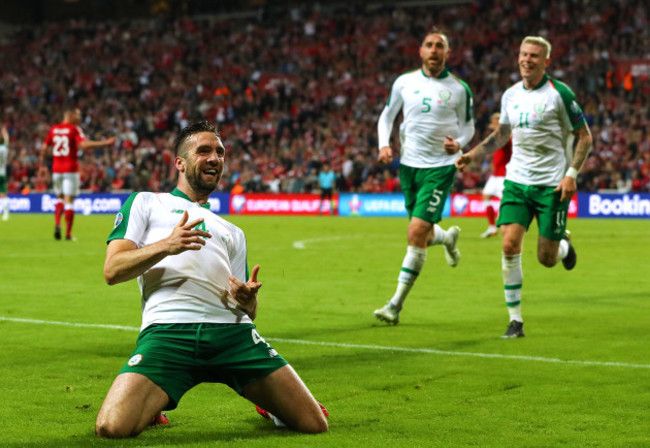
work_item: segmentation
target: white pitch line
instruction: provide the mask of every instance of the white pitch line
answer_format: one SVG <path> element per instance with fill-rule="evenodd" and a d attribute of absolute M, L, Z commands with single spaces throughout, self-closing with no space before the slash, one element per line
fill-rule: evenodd
<path fill-rule="evenodd" d="M 560 364 L 567 364 L 587 366 L 616 367 L 650 369 L 650 364 L 639 364 L 616 362 L 590 361 L 576 360 L 565 360 L 557 358 L 551 358 L 527 356 L 483 353 L 449 351 L 433 349 L 397 347 L 357 344 L 312 341 L 278 338 L 265 338 L 269 341 L 305 345 L 312 345 L 344 348 L 417 353 L 433 354 L 449 356 L 458 356 L 514 360 L 531 361 Z M 75 327 L 113 329 L 135 331 L 140 331 L 139 327 L 113 325 L 78 323 L 31 319 L 13 318 L 0 316 L 0 321 L 4 321 L 24 323 L 57 325 Z"/>
<path fill-rule="evenodd" d="M 357 235 L 352 235 L 332 236 L 300 240 L 294 241 L 292 246 L 296 249 L 306 249 L 305 245 L 308 243 L 317 243 L 322 242 L 342 240 L 353 239 L 366 238 L 385 237 L 386 235 L 357 234 Z"/>
<path fill-rule="evenodd" d="M 77 323 L 67 322 L 51 321 L 32 319 L 12 318 L 0 316 L 0 321 L 5 321 L 25 323 L 42 324 L 56 325 L 76 327 L 93 328 L 97 328 L 114 329 L 123 330 L 138 331 L 141 329 L 138 327 L 111 325 L 97 324 Z"/>

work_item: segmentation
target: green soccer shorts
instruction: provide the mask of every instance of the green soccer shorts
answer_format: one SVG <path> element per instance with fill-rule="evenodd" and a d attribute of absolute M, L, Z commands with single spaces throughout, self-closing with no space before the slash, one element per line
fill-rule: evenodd
<path fill-rule="evenodd" d="M 0 193 L 5 194 L 7 193 L 7 177 L 2 175 L 0 175 Z"/>
<path fill-rule="evenodd" d="M 245 385 L 261 379 L 288 364 L 258 333 L 254 324 L 185 323 L 187 324 L 155 324 L 148 327 L 139 334 L 136 348 L 128 361 L 121 370 L 120 374 L 130 372 L 144 375 L 164 390 L 171 399 L 164 410 L 170 410 L 176 408 L 182 396 L 193 387 L 203 382 L 220 383 L 226 384 L 242 396 Z"/>
<path fill-rule="evenodd" d="M 515 223 L 522 225 L 528 230 L 533 218 L 537 218 L 540 235 L 552 241 L 560 241 L 565 234 L 570 200 L 560 201 L 561 191 L 554 191 L 554 187 L 534 186 L 529 186 L 505 180 L 503 195 L 500 206 L 497 226 Z"/>
<path fill-rule="evenodd" d="M 405 199 L 405 205 L 409 218 L 416 217 L 433 224 L 440 222 L 446 200 L 450 193 L 456 177 L 456 167 L 452 165 L 442 167 L 426 168 L 415 168 L 400 164 L 399 175 L 401 186 Z"/>

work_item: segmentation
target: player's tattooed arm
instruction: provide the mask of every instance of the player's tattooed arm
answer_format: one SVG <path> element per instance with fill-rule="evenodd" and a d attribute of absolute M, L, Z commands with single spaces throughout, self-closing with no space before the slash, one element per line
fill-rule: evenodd
<path fill-rule="evenodd" d="M 577 143 L 575 148 L 573 160 L 570 167 L 574 168 L 579 173 L 587 157 L 592 146 L 593 139 L 588 125 L 585 122 L 585 124 L 573 132 L 577 139 Z"/>
<path fill-rule="evenodd" d="M 485 154 L 490 154 L 504 146 L 510 138 L 511 134 L 511 126 L 508 124 L 503 124 L 499 123 L 496 130 L 491 133 L 487 138 L 473 149 L 473 158 L 475 158 Z"/>
<path fill-rule="evenodd" d="M 503 124 L 499 123 L 497 129 L 490 134 L 483 142 L 473 148 L 467 153 L 458 158 L 455 163 L 456 167 L 461 171 L 473 161 L 485 154 L 490 154 L 504 146 L 510 138 L 512 130 L 510 124 Z"/>

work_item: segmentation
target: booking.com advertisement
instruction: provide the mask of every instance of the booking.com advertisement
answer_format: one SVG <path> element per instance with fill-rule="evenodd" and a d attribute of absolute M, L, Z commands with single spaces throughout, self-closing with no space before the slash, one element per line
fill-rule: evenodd
<path fill-rule="evenodd" d="M 579 193 L 579 206 L 578 217 L 607 218 L 650 218 L 650 194 L 645 193 L 611 194 L 587 193 Z"/>
<path fill-rule="evenodd" d="M 116 214 L 130 195 L 129 193 L 116 193 L 112 194 L 81 194 L 74 200 L 74 207 L 75 213 L 84 215 L 99 214 Z M 14 195 L 9 195 L 10 213 L 53 213 L 56 205 L 57 199 L 54 194 L 44 194 Z M 228 214 L 229 202 L 230 195 L 226 193 L 218 193 L 211 196 L 209 200 L 211 212 L 221 214 Z"/>

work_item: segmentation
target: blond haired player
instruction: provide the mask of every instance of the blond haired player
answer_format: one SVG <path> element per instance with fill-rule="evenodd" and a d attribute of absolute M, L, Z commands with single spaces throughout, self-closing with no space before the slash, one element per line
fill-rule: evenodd
<path fill-rule="evenodd" d="M 539 231 L 537 250 L 538 261 L 546 267 L 552 267 L 560 260 L 568 271 L 573 269 L 577 261 L 576 253 L 566 233 L 567 216 L 570 199 L 576 192 L 576 178 L 585 161 L 592 144 L 591 133 L 573 93 L 569 87 L 546 74 L 546 67 L 550 64 L 551 44 L 542 37 L 529 36 L 522 40 L 518 60 L 522 80 L 505 91 L 501 100 L 501 114 L 498 127 L 482 142 L 456 161 L 456 166 L 462 170 L 477 157 L 502 147 L 512 135 L 512 157 L 508 167 L 498 221 L 502 235 L 502 268 L 505 300 L 509 313 L 510 322 L 504 338 L 524 337 L 521 309 L 521 294 L 523 282 L 521 255 L 524 236 L 533 218 L 537 219 Z M 570 156 L 574 136 L 577 137 L 574 156 Z"/>

